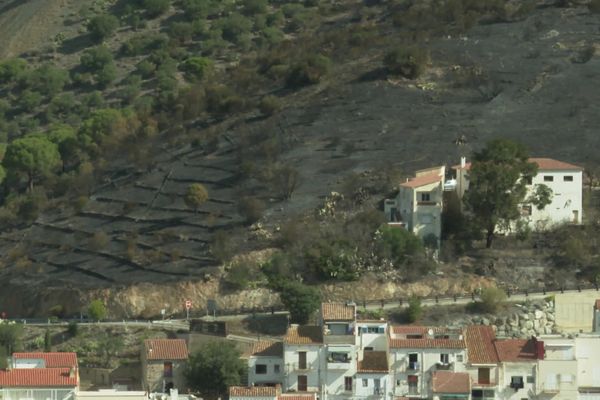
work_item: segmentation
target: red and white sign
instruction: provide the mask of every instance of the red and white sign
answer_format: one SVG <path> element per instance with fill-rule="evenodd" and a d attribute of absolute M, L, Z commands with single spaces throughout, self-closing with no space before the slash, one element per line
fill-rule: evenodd
<path fill-rule="evenodd" d="M 192 308 L 192 301 L 190 300 L 186 300 L 185 303 L 185 308 L 188 310 Z"/>

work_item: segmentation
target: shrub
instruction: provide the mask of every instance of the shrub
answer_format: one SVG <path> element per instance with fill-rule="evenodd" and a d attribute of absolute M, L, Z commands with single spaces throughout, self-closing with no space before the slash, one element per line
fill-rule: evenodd
<path fill-rule="evenodd" d="M 249 32 L 252 27 L 252 23 L 249 19 L 238 13 L 234 13 L 227 17 L 220 20 L 218 26 L 222 32 L 222 38 L 226 40 L 235 44 L 241 44 L 242 37 Z"/>
<path fill-rule="evenodd" d="M 41 103 L 44 97 L 39 93 L 34 91 L 28 90 L 24 90 L 20 95 L 17 100 L 17 104 L 19 108 L 23 111 L 28 112 L 33 112 Z"/>
<path fill-rule="evenodd" d="M 355 252 L 352 245 L 349 242 L 340 240 L 334 241 L 323 240 L 307 248 L 304 257 L 307 268 L 314 273 L 321 279 L 328 280 L 350 281 L 358 279 L 358 272 L 356 267 Z"/>
<path fill-rule="evenodd" d="M 168 43 L 168 37 L 163 34 L 148 35 L 146 34 L 141 34 L 133 37 L 123 44 L 120 51 L 127 56 L 135 56 L 148 53 L 152 50 L 162 49 L 165 48 Z"/>
<path fill-rule="evenodd" d="M 600 13 L 600 0 L 591 0 L 589 4 L 588 2 L 588 8 L 590 12 L 595 13 Z"/>
<path fill-rule="evenodd" d="M 378 232 L 378 238 L 376 239 L 380 256 L 389 259 L 394 262 L 396 267 L 403 263 L 409 257 L 422 254 L 423 250 L 423 244 L 419 238 L 405 229 L 383 225 Z"/>
<path fill-rule="evenodd" d="M 405 309 L 404 315 L 407 322 L 411 323 L 415 322 L 421 318 L 422 312 L 422 307 L 421 302 L 419 298 L 414 296 L 409 299 L 408 307 Z"/>
<path fill-rule="evenodd" d="M 93 320 L 98 321 L 102 320 L 106 317 L 107 311 L 104 303 L 100 300 L 97 299 L 92 301 L 89 305 L 87 312 L 88 312 L 88 317 Z"/>
<path fill-rule="evenodd" d="M 73 321 L 70 321 L 68 325 L 67 330 L 68 334 L 72 337 L 76 337 L 77 336 L 79 332 L 79 328 L 77 322 Z"/>
<path fill-rule="evenodd" d="M 110 239 L 106 233 L 101 231 L 98 231 L 90 238 L 88 244 L 89 248 L 95 251 L 99 251 L 105 249 L 108 244 L 110 240 Z"/>
<path fill-rule="evenodd" d="M 266 27 L 261 30 L 262 39 L 262 43 L 271 46 L 279 43 L 283 41 L 284 37 L 284 33 L 280 29 L 276 27 Z"/>
<path fill-rule="evenodd" d="M 216 14 L 219 10 L 220 6 L 220 0 L 182 0 L 181 5 L 184 11 L 184 15 L 191 20 L 195 20 Z"/>
<path fill-rule="evenodd" d="M 194 32 L 194 28 L 191 22 L 175 22 L 170 25 L 168 30 L 168 34 L 170 38 L 177 41 L 182 44 L 187 42 L 192 39 Z"/>
<path fill-rule="evenodd" d="M 306 324 L 312 314 L 316 311 L 320 304 L 320 293 L 314 288 L 302 284 L 298 282 L 288 281 L 281 290 L 280 295 L 281 300 L 284 306 L 290 313 L 291 322 L 301 324 Z"/>
<path fill-rule="evenodd" d="M 423 48 L 417 47 L 409 47 L 394 50 L 386 54 L 384 61 L 384 65 L 390 74 L 397 74 L 412 79 L 419 77 L 424 71 L 429 58 L 427 53 Z"/>
<path fill-rule="evenodd" d="M 46 95 L 51 97 L 61 92 L 65 86 L 69 83 L 69 75 L 67 71 L 47 64 L 21 76 L 21 83 L 26 86 Z"/>
<path fill-rule="evenodd" d="M 268 4 L 268 0 L 245 0 L 244 3 L 244 12 L 248 15 L 262 14 L 266 12 Z"/>
<path fill-rule="evenodd" d="M 331 66 L 331 60 L 327 57 L 322 55 L 308 56 L 306 59 L 294 65 L 289 72 L 287 79 L 287 86 L 293 88 L 300 87 L 312 84 L 318 83 L 325 75 L 329 73 Z"/>
<path fill-rule="evenodd" d="M 243 197 L 238 203 L 238 212 L 244 219 L 247 224 L 252 224 L 258 221 L 262 216 L 264 212 L 265 208 L 264 202 L 259 199 L 251 197 Z"/>
<path fill-rule="evenodd" d="M 488 313 L 495 313 L 499 308 L 506 300 L 506 295 L 504 291 L 496 287 L 490 287 L 482 290 L 480 297 L 480 301 L 477 307 L 482 311 Z"/>
<path fill-rule="evenodd" d="M 184 199 L 186 205 L 190 208 L 194 209 L 195 212 L 197 212 L 198 208 L 207 201 L 209 197 L 208 193 L 206 189 L 203 184 L 197 183 L 189 185 L 186 193 Z"/>
<path fill-rule="evenodd" d="M 136 72 L 140 74 L 144 79 L 148 79 L 152 77 L 156 69 L 156 65 L 153 63 L 147 60 L 143 60 L 137 65 L 136 70 Z"/>
<path fill-rule="evenodd" d="M 285 200 L 290 199 L 300 183 L 300 176 L 298 170 L 291 166 L 287 165 L 283 165 L 275 168 L 272 172 L 271 184 L 274 190 Z"/>
<path fill-rule="evenodd" d="M 253 271 L 247 266 L 242 263 L 238 262 L 232 265 L 224 278 L 224 282 L 230 289 L 235 290 L 241 290 L 247 288 L 250 282 L 255 276 L 255 271 Z"/>
<path fill-rule="evenodd" d="M 143 8 L 145 9 L 147 17 L 153 18 L 157 17 L 165 13 L 169 9 L 170 5 L 170 0 L 143 0 Z"/>
<path fill-rule="evenodd" d="M 82 67 L 87 71 L 96 72 L 100 70 L 109 64 L 113 63 L 113 56 L 111 52 L 106 46 L 102 45 L 89 49 L 85 50 L 80 58 L 80 62 Z"/>
<path fill-rule="evenodd" d="M 190 57 L 183 62 L 179 65 L 179 69 L 185 72 L 187 79 L 191 81 L 197 81 L 202 80 L 211 69 L 213 64 L 211 60 L 203 57 Z"/>
<path fill-rule="evenodd" d="M 22 73 L 26 71 L 27 66 L 27 62 L 25 60 L 18 58 L 10 59 L 0 62 L 0 82 L 1 84 L 17 81 L 20 77 Z"/>
<path fill-rule="evenodd" d="M 241 111 L 245 106 L 244 100 L 233 91 L 233 90 L 226 86 L 222 85 L 214 85 L 208 87 L 205 92 L 206 96 L 206 107 L 208 112 L 216 116 L 223 116 L 235 112 Z"/>
<path fill-rule="evenodd" d="M 259 109 L 262 114 L 266 116 L 271 116 L 277 112 L 281 107 L 281 103 L 278 97 L 271 95 L 267 95 L 261 99 L 259 105 Z"/>
<path fill-rule="evenodd" d="M 118 26 L 120 21 L 114 16 L 109 14 L 105 14 L 92 18 L 88 23 L 87 28 L 93 39 L 99 42 L 112 35 Z"/>

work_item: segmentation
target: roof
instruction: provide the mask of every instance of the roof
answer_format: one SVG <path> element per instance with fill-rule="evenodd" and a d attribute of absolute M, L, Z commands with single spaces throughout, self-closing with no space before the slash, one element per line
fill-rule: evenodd
<path fill-rule="evenodd" d="M 468 351 L 468 359 L 471 364 L 494 364 L 498 363 L 498 358 L 494 344 L 495 336 L 495 332 L 491 326 L 479 325 L 472 325 L 467 327 L 465 334 L 466 343 Z"/>
<path fill-rule="evenodd" d="M 430 329 L 435 334 L 440 334 L 452 332 L 457 332 L 457 329 L 453 330 L 446 327 L 431 327 L 411 325 L 396 325 L 392 327 L 392 333 L 399 335 L 426 335 Z"/>
<path fill-rule="evenodd" d="M 363 357 L 362 361 L 359 361 L 358 364 L 357 372 L 362 373 L 387 373 L 389 370 L 387 353 L 384 351 L 364 351 Z"/>
<path fill-rule="evenodd" d="M 278 400 L 316 400 L 316 393 L 283 393 L 278 396 Z"/>
<path fill-rule="evenodd" d="M 401 187 L 415 188 L 432 184 L 438 182 L 442 182 L 442 177 L 439 172 L 440 171 L 436 171 L 429 174 L 425 174 L 411 179 L 406 182 L 400 184 Z"/>
<path fill-rule="evenodd" d="M 321 315 L 324 321 L 353 321 L 355 318 L 355 306 L 343 303 L 322 303 L 321 308 Z"/>
<path fill-rule="evenodd" d="M 288 330 L 284 339 L 284 343 L 289 344 L 305 344 L 309 345 L 314 344 L 321 344 L 323 340 L 322 328 L 318 326 L 302 325 L 304 326 L 292 325 L 288 329 Z"/>
<path fill-rule="evenodd" d="M 272 357 L 283 356 L 283 343 L 281 342 L 270 341 L 266 340 L 262 340 L 254 343 L 252 347 L 250 355 L 255 356 L 268 356 Z"/>
<path fill-rule="evenodd" d="M 547 170 L 563 170 L 580 171 L 584 169 L 579 166 L 561 161 L 549 158 L 529 158 L 528 161 L 537 164 L 538 170 L 542 171 Z M 471 167 L 472 163 L 468 162 L 462 168 L 460 164 L 452 166 L 452 169 L 458 170 L 462 169 L 469 170 Z"/>
<path fill-rule="evenodd" d="M 536 345 L 533 339 L 526 340 L 524 339 L 507 339 L 505 340 L 498 340 L 494 342 L 499 361 L 504 362 L 522 362 L 535 361 L 537 360 L 536 351 Z"/>
<path fill-rule="evenodd" d="M 143 342 L 147 360 L 187 360 L 188 356 L 188 352 L 186 343 L 184 339 L 148 339 Z"/>
<path fill-rule="evenodd" d="M 45 368 L 68 368 L 77 366 L 77 354 L 73 352 L 51 352 L 47 353 L 39 352 L 21 352 L 17 353 L 13 353 L 12 356 L 13 359 L 43 359 L 45 364 Z"/>
<path fill-rule="evenodd" d="M 432 391 L 435 393 L 469 393 L 471 392 L 469 373 L 459 373 L 447 371 L 436 371 L 432 373 Z"/>
<path fill-rule="evenodd" d="M 0 370 L 0 387 L 42 388 L 47 387 L 76 387 L 78 384 L 78 379 L 76 373 L 71 376 L 71 368 L 21 368 L 23 369 Z"/>
<path fill-rule="evenodd" d="M 230 397 L 234 396 L 243 397 L 276 397 L 280 392 L 280 386 L 230 386 L 228 391 Z"/>
<path fill-rule="evenodd" d="M 390 348 L 405 348 L 409 349 L 418 348 L 430 348 L 453 349 L 463 349 L 467 346 L 463 339 L 390 339 L 389 344 Z"/>
<path fill-rule="evenodd" d="M 529 158 L 529 161 L 537 164 L 539 170 L 569 170 L 580 171 L 584 169 L 573 164 L 568 163 L 561 161 L 549 158 Z"/>

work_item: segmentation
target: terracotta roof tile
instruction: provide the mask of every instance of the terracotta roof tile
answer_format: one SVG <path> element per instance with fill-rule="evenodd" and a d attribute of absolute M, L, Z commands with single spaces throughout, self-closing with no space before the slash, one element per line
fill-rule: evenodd
<path fill-rule="evenodd" d="M 355 318 L 355 306 L 342 303 L 322 303 L 321 308 L 321 315 L 324 321 L 353 321 Z"/>
<path fill-rule="evenodd" d="M 248 386 L 250 387 L 242 386 L 229 386 L 229 396 L 246 397 L 274 397 L 274 398 L 280 394 L 280 386 Z"/>
<path fill-rule="evenodd" d="M 550 170 L 563 170 L 580 171 L 584 169 L 579 166 L 561 161 L 549 158 L 529 158 L 529 162 L 536 163 L 539 171 Z M 470 170 L 472 164 L 467 162 L 464 168 L 459 165 L 452 166 L 452 169 L 459 170 L 461 169 Z"/>
<path fill-rule="evenodd" d="M 78 383 L 77 372 L 72 377 L 70 374 L 72 368 L 24 368 L 22 369 L 0 370 L 0 387 L 13 387 L 32 388 L 55 387 L 77 387 Z"/>
<path fill-rule="evenodd" d="M 186 341 L 182 339 L 148 339 L 144 341 L 146 356 L 147 360 L 184 360 L 188 359 L 188 351 Z"/>
<path fill-rule="evenodd" d="M 472 325 L 467 327 L 465 336 L 468 352 L 468 361 L 472 364 L 494 364 L 498 363 L 498 358 L 494 344 L 495 336 L 495 332 L 491 326 L 477 325 Z"/>
<path fill-rule="evenodd" d="M 21 352 L 17 353 L 13 353 L 12 356 L 15 359 L 43 359 L 45 364 L 45 368 L 64 368 L 77 367 L 77 354 L 73 352 L 51 352 L 47 353 L 37 352 Z"/>
<path fill-rule="evenodd" d="M 435 371 L 432 375 L 432 391 L 435 393 L 451 393 L 455 394 L 464 393 L 470 393 L 471 391 L 469 375 L 468 373 L 458 373 L 446 371 Z"/>
<path fill-rule="evenodd" d="M 390 348 L 404 348 L 408 349 L 419 348 L 427 348 L 450 349 L 463 349 L 467 346 L 463 339 L 390 339 L 389 344 Z"/>
<path fill-rule="evenodd" d="M 322 344 L 323 342 L 322 328 L 318 326 L 313 326 L 305 325 L 301 326 L 295 325 L 291 325 L 288 330 L 284 339 L 284 343 L 289 344 Z"/>
<path fill-rule="evenodd" d="M 253 356 L 268 356 L 272 357 L 283 356 L 283 343 L 281 342 L 270 341 L 266 340 L 262 340 L 257 342 L 253 344 L 252 349 L 250 354 Z"/>
<path fill-rule="evenodd" d="M 569 170 L 580 171 L 584 169 L 573 164 L 568 163 L 561 161 L 549 158 L 529 158 L 529 161 L 537 164 L 539 170 Z"/>
<path fill-rule="evenodd" d="M 440 174 L 438 170 L 429 174 L 422 175 L 414 178 L 412 178 L 408 181 L 400 184 L 401 187 L 415 188 L 432 184 L 438 182 L 442 182 L 443 178 Z"/>
<path fill-rule="evenodd" d="M 278 400 L 316 400 L 316 393 L 283 393 L 278 396 Z"/>
<path fill-rule="evenodd" d="M 365 351 L 363 355 L 363 359 L 358 362 L 357 372 L 362 373 L 385 373 L 389 371 L 387 352 L 383 351 Z"/>
<path fill-rule="evenodd" d="M 532 339 L 527 340 L 521 339 L 507 339 L 505 340 L 496 340 L 494 344 L 495 346 L 499 361 L 504 362 L 528 362 L 537 360 L 536 351 L 536 342 Z"/>

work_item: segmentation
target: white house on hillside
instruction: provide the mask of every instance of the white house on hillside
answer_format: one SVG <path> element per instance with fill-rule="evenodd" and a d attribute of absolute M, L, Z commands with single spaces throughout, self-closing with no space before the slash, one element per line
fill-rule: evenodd
<path fill-rule="evenodd" d="M 553 192 L 551 203 L 541 210 L 530 204 L 521 204 L 521 217 L 527 221 L 532 229 L 542 230 L 553 225 L 565 223 L 581 224 L 583 215 L 582 197 L 583 183 L 583 169 L 578 166 L 549 158 L 530 158 L 529 161 L 538 165 L 538 171 L 528 184 L 529 191 L 527 197 L 535 190 L 536 186 L 542 184 L 548 186 Z M 461 200 L 469 185 L 468 175 L 471 165 L 463 157 L 460 164 L 452 167 L 456 174 L 456 192 Z"/>

